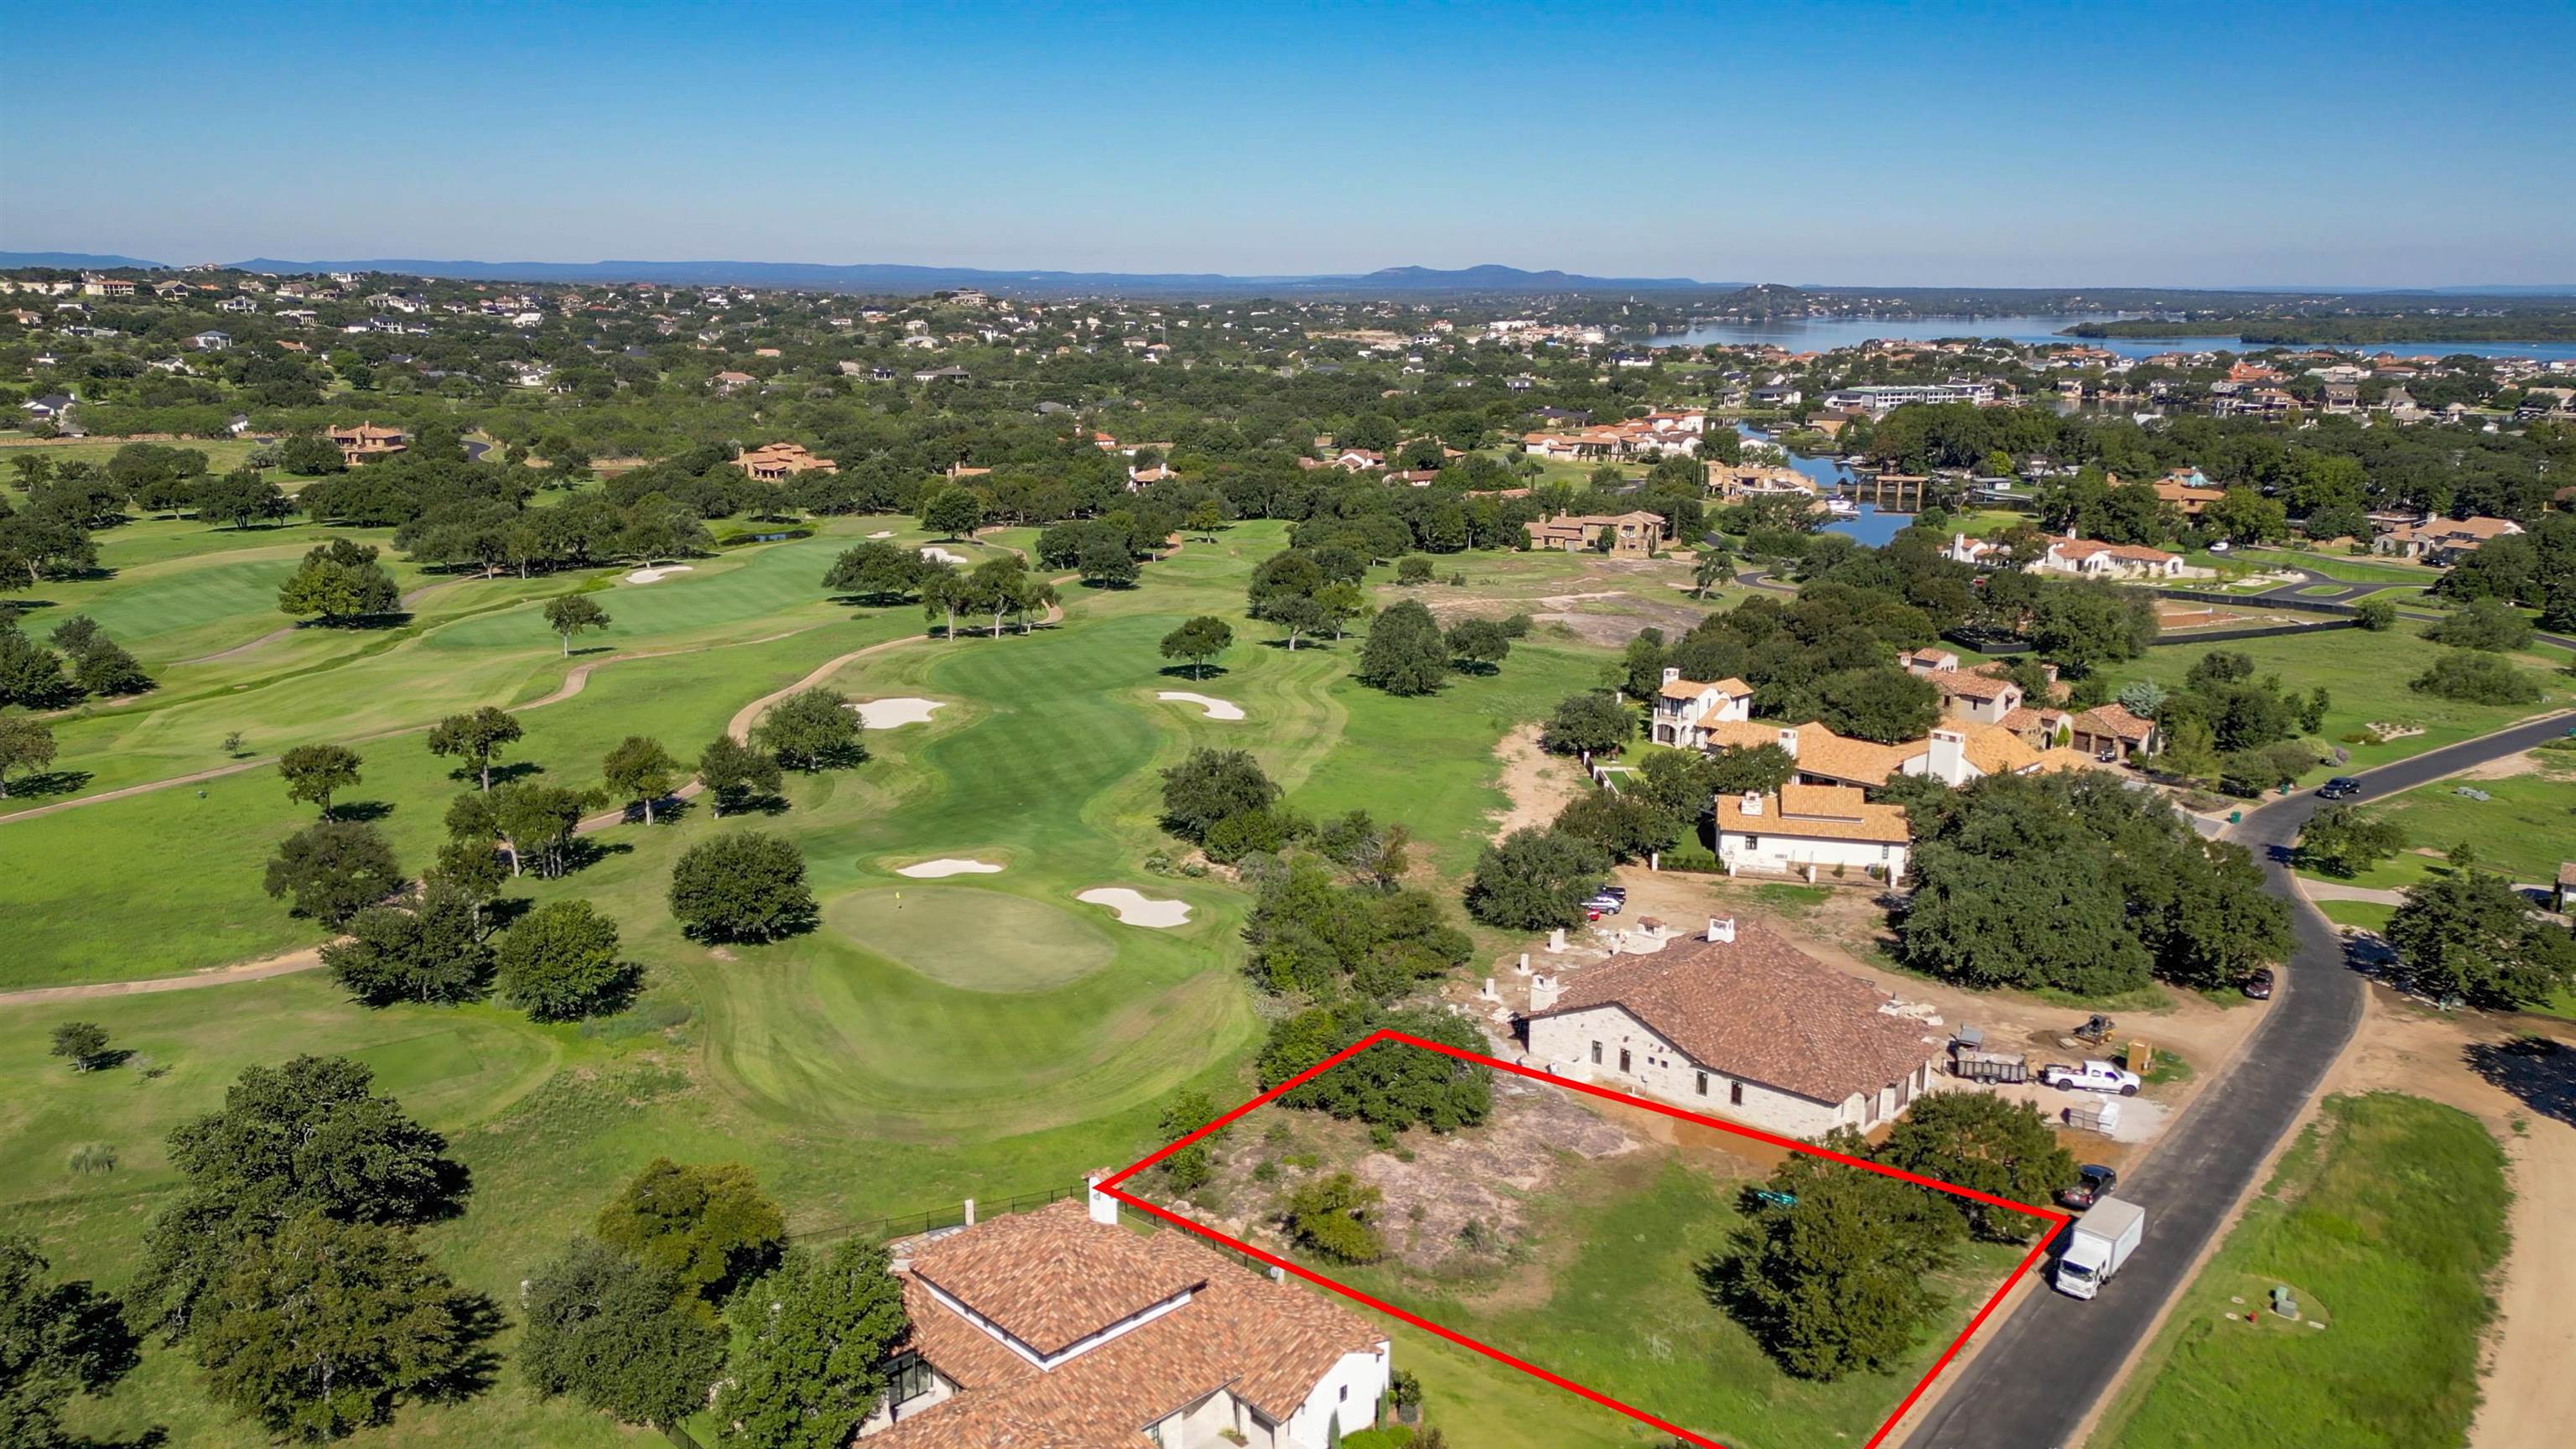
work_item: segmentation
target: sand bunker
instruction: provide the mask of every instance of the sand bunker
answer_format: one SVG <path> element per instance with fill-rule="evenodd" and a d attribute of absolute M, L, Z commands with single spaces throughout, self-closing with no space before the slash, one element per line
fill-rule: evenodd
<path fill-rule="evenodd" d="M 850 707 L 859 713 L 864 729 L 880 730 L 927 722 L 935 710 L 944 706 L 946 702 L 913 697 L 895 697 L 853 703 Z"/>
<path fill-rule="evenodd" d="M 1191 908 L 1183 901 L 1149 898 L 1130 888 L 1091 888 L 1076 894 L 1077 901 L 1109 907 L 1124 924 L 1166 928 L 1187 923 Z"/>
<path fill-rule="evenodd" d="M 650 584 L 674 574 L 694 571 L 691 566 L 676 564 L 667 566 L 640 568 L 625 575 L 625 582 L 632 584 Z"/>
<path fill-rule="evenodd" d="M 867 537 L 872 540 L 886 539 L 895 536 L 893 530 L 882 530 L 870 533 Z"/>
<path fill-rule="evenodd" d="M 940 858 L 897 869 L 897 874 L 913 878 L 942 878 L 955 875 L 1001 873 L 1003 866 L 968 858 Z"/>
<path fill-rule="evenodd" d="M 1207 719 L 1239 722 L 1247 717 L 1243 708 L 1231 702 L 1187 691 L 1160 691 L 1157 696 L 1158 700 L 1195 704 L 1202 708 Z"/>
<path fill-rule="evenodd" d="M 920 556 L 942 565 L 961 566 L 968 565 L 972 561 L 966 556 L 955 554 L 936 546 L 925 546 L 919 550 Z"/>

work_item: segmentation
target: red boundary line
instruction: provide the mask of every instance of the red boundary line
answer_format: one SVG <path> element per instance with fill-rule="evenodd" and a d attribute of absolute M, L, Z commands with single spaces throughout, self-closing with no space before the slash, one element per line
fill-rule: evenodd
<path fill-rule="evenodd" d="M 1793 1151 L 1816 1156 L 2048 1222 L 2051 1230 L 2040 1236 L 1862 1449 L 1877 1449 L 1969 1339 L 1994 1312 L 2010 1289 L 2042 1256 L 2055 1233 L 2073 1221 L 2072 1214 L 2032 1206 L 1744 1126 L 1389 1029 L 1382 1029 L 1101 1181 L 1097 1189 L 1150 1216 L 1225 1245 L 1252 1258 L 1396 1318 L 1415 1327 L 1706 1449 L 1729 1449 L 1725 1445 L 1302 1266 L 1158 1206 L 1122 1189 L 1118 1184 L 1379 1043 L 1401 1043 Z"/>

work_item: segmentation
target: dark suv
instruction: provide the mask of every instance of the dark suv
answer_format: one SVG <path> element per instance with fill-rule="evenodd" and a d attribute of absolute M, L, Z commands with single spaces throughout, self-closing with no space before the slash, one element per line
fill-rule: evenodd
<path fill-rule="evenodd" d="M 2323 783 L 2315 792 L 2319 797 L 2327 799 L 2341 799 L 2356 796 L 2362 791 L 2362 782 L 2350 777 L 2334 777 Z"/>

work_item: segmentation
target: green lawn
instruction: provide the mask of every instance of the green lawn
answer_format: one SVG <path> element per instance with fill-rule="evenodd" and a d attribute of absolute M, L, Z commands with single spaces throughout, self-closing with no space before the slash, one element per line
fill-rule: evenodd
<path fill-rule="evenodd" d="M 2305 778 L 2319 779 L 2387 763 L 2494 730 L 2536 713 L 2567 707 L 2572 693 L 2567 680 L 2553 669 L 2564 657 L 2556 652 L 2515 656 L 2543 690 L 2543 702 L 2530 706 L 2496 706 L 2457 702 L 2413 691 L 2406 686 L 2445 652 L 2411 628 L 2402 627 L 2380 633 L 2355 629 L 2213 643 L 2204 648 L 2181 644 L 2150 650 L 2142 658 L 2109 668 L 2114 687 L 2137 678 L 2180 689 L 2191 666 L 2207 651 L 2222 649 L 2249 655 L 2258 675 L 2278 674 L 2286 687 L 2303 695 L 2318 685 L 2328 690 L 2329 705 L 2319 739 L 2350 751 L 2349 764 L 2319 766 Z M 2343 742 L 2369 722 L 2422 725 L 2424 733 L 2375 744 Z"/>
<path fill-rule="evenodd" d="M 2479 869 L 2504 873 L 2516 882 L 2552 884 L 2560 862 L 2576 858 L 2576 753 L 2543 750 L 2532 754 L 2539 767 L 2532 773 L 2500 778 L 2440 781 L 2413 789 L 2371 808 L 2403 827 L 2411 845 L 2444 850 L 2464 841 L 2475 847 Z M 2411 854 L 2379 867 L 2382 871 L 2402 866 L 2419 872 L 2433 863 Z M 2491 799 L 2479 801 L 2456 793 L 2463 786 L 2487 793 Z"/>
<path fill-rule="evenodd" d="M 2478 1398 L 2479 1346 L 2494 1311 L 2486 1283 L 2505 1251 L 2508 1192 L 2503 1154 L 2478 1121 L 2457 1110 L 2414 1097 L 2380 1093 L 2329 1099 L 2323 1120 L 2303 1133 L 2269 1186 L 2190 1288 L 2091 1442 L 2103 1449 L 2232 1449 L 2251 1444 L 2301 1445 L 2319 1449 L 2422 1449 L 2463 1444 Z M 2291 1287 L 2308 1321 L 2292 1323 L 2262 1310 L 2274 1285 Z"/>
<path fill-rule="evenodd" d="M 834 520 L 826 539 L 731 552 L 653 586 L 616 585 L 602 596 L 618 625 L 590 659 L 673 649 L 601 667 L 578 695 L 522 714 L 528 736 L 507 758 L 586 786 L 608 746 L 638 731 L 689 754 L 745 703 L 870 642 L 914 640 L 846 666 L 832 682 L 854 696 L 923 695 L 951 702 L 928 723 L 870 734 L 866 764 L 788 781 L 784 814 L 716 820 L 703 807 L 591 837 L 600 854 L 562 882 L 519 881 L 518 896 L 588 898 L 617 920 L 648 987 L 632 1013 L 588 1028 L 534 1026 L 504 1007 L 358 1009 L 317 973 L 207 990 L 18 1009 L 0 1018 L 0 1227 L 36 1232 L 63 1271 L 124 1283 L 135 1236 L 174 1185 L 159 1144 L 246 1065 L 306 1051 L 356 1053 L 450 1142 L 477 1182 L 468 1213 L 423 1235 L 451 1272 L 508 1305 L 524 1275 L 652 1155 L 749 1163 L 803 1231 L 1061 1185 L 1150 1146 L 1159 1100 L 1185 1083 L 1240 1096 L 1259 1022 L 1239 971 L 1244 895 L 1224 881 L 1149 874 L 1158 771 L 1199 742 L 1251 748 L 1311 813 L 1360 806 L 1411 825 L 1442 869 L 1464 863 L 1496 804 L 1494 741 L 1594 673 L 1598 657 L 1544 644 L 1428 699 L 1390 700 L 1348 678 L 1359 642 L 1287 652 L 1240 615 L 1244 580 L 1284 530 L 1251 523 L 1150 567 L 1135 590 L 1065 588 L 1066 622 L 1024 638 L 927 640 L 918 610 L 849 611 L 815 587 L 832 551 L 896 520 Z M 569 668 L 533 610 L 561 580 L 466 582 L 425 600 L 417 628 L 272 669 L 267 652 L 303 648 L 303 630 L 243 655 L 241 688 L 176 685 L 156 706 L 64 723 L 65 766 L 148 780 L 216 758 L 205 734 L 240 727 L 261 755 L 292 741 L 373 733 L 359 790 L 408 865 L 426 859 L 458 782 L 417 733 L 447 709 L 550 694 Z M 309 817 L 266 768 L 0 825 L 14 871 L 0 910 L 0 987 L 172 974 L 313 943 L 321 935 L 259 892 L 261 861 Z M 681 937 L 661 900 L 673 860 L 690 843 L 733 829 L 778 830 L 801 846 L 824 916 L 816 932 L 766 947 L 703 948 Z M 496 1388 L 463 1406 L 417 1407 L 358 1443 L 632 1444 L 635 1436 L 567 1406 L 535 1402 L 506 1367 Z M 160 1424 L 175 1444 L 251 1447 L 263 1437 L 209 1410 L 181 1360 L 157 1349 L 118 1395 L 80 1411 L 83 1433 L 130 1437 Z M 141 584 L 118 606 L 175 638 L 201 606 L 256 621 L 256 597 L 174 566 L 261 566 L 218 548 L 168 551 L 170 587 L 206 585 L 208 603 L 161 601 Z M 1198 612 L 1230 617 L 1241 642 L 1202 683 L 1167 673 L 1155 641 Z M 64 1019 L 94 1019 L 139 1056 L 122 1068 L 76 1078 L 42 1049 L 45 1033 Z M 1102 884 L 1187 901 L 1192 919 L 1170 931 L 1126 925 L 1072 894 Z M 941 854 L 1004 863 L 1002 874 L 912 882 L 893 869 Z M 1191 689 L 1243 705 L 1241 723 L 1154 699 L 1157 689 Z M 70 1154 L 91 1142 L 117 1149 L 114 1173 L 74 1175 Z M 157 748 L 151 769 L 114 762 Z"/>
<path fill-rule="evenodd" d="M 1574 1245 L 1562 1258 L 1500 1270 L 1512 1306 L 1484 1307 L 1475 1293 L 1426 1284 L 1411 1275 L 1381 1268 L 1339 1273 L 1355 1286 L 1542 1367 L 1739 1449 L 1779 1449 L 1866 1441 L 2019 1254 L 1993 1245 L 1972 1246 L 1945 1284 L 1954 1299 L 1934 1338 L 1897 1372 L 1816 1383 L 1787 1377 L 1740 1326 L 1706 1297 L 1697 1270 L 1725 1248 L 1741 1217 L 1734 1207 L 1735 1188 L 1660 1153 L 1634 1162 L 1593 1162 L 1564 1169 L 1581 1177 L 1549 1204 L 1537 1240 Z M 1460 1444 L 1505 1449 L 1663 1444 L 1664 1436 L 1534 1378 L 1463 1352 L 1433 1347 L 1426 1334 L 1399 1334 L 1398 1359 L 1424 1379 L 1427 1417 Z M 1549 1274 L 1545 1296 L 1532 1298 L 1511 1281 L 1536 1271 Z"/>
<path fill-rule="evenodd" d="M 2298 566 L 2329 577 L 2350 582 L 2409 583 L 2428 587 L 2442 576 L 2442 570 L 2421 566 L 2366 559 L 2338 552 L 2282 550 L 2252 550 L 2240 556 L 2263 567 Z"/>

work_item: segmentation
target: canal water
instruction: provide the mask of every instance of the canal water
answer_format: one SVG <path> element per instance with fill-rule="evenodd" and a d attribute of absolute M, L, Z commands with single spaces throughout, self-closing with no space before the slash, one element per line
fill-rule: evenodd
<path fill-rule="evenodd" d="M 1853 346 L 1873 339 L 1925 341 L 1959 337 L 1996 338 L 2026 345 L 2081 342 L 2135 359 L 2168 352 L 2249 351 L 2253 347 L 2232 336 L 2084 339 L 2061 336 L 2064 329 L 2084 322 L 2109 321 L 2136 314 L 2092 313 L 1898 319 L 1832 318 L 1699 325 L 1681 333 L 1658 335 L 1647 342 L 1653 348 L 1775 344 L 1793 351 L 1821 351 Z M 2342 346 L 2342 350 L 2372 353 L 2387 351 L 2405 356 L 2466 354 L 2488 357 L 2528 357 L 2543 360 L 2576 359 L 2576 342 L 2423 342 Z"/>

